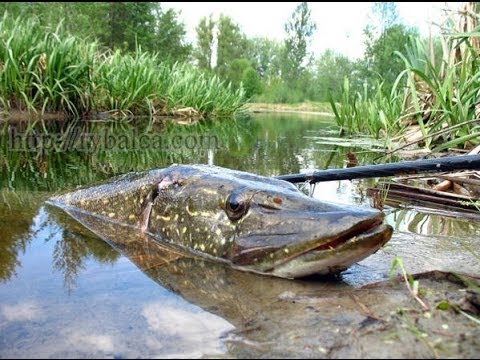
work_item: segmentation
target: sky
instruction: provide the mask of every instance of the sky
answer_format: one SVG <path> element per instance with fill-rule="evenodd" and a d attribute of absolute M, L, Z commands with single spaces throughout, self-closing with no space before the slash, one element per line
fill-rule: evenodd
<path fill-rule="evenodd" d="M 165 2 L 161 4 L 165 9 L 172 8 L 180 12 L 179 19 L 186 24 L 188 42 L 195 43 L 195 29 L 201 18 L 212 14 L 217 19 L 220 12 L 231 17 L 249 38 L 258 36 L 279 40 L 283 40 L 285 36 L 284 26 L 299 3 L 295 2 L 184 2 Z M 363 29 L 371 19 L 369 16 L 373 2 L 310 2 L 311 18 L 317 23 L 317 29 L 312 40 L 312 50 L 316 56 L 330 48 L 353 59 L 362 57 L 364 49 Z M 441 21 L 441 9 L 445 7 L 446 2 L 398 2 L 397 7 L 400 19 L 405 25 L 418 27 L 422 35 L 428 36 L 430 23 Z M 438 27 L 432 26 L 432 33 L 438 32 Z M 448 3 L 450 7 L 459 6 Z"/>

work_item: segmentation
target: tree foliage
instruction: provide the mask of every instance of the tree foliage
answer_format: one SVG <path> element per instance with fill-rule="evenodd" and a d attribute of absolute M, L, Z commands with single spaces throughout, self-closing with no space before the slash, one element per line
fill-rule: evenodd
<path fill-rule="evenodd" d="M 164 60 L 179 61 L 186 61 L 190 56 L 192 52 L 192 45 L 185 41 L 186 32 L 185 25 L 178 21 L 178 14 L 173 9 L 169 9 L 166 11 L 162 11 L 159 7 L 156 11 L 156 18 L 155 37 L 153 49 L 159 53 L 160 59 Z"/>
<path fill-rule="evenodd" d="M 221 14 L 216 22 L 211 16 L 208 18 L 202 18 L 196 29 L 197 35 L 197 47 L 194 53 L 196 59 L 199 67 L 205 70 L 212 70 L 221 78 L 231 83 L 235 87 L 239 87 L 241 82 L 243 72 L 247 67 L 251 67 L 251 63 L 245 56 L 247 45 L 246 37 L 231 17 Z"/>
<path fill-rule="evenodd" d="M 372 13 L 379 18 L 380 28 L 380 33 L 382 33 L 393 25 L 398 24 L 399 16 L 396 4 L 393 2 L 375 2 L 372 6 Z"/>
<path fill-rule="evenodd" d="M 155 21 L 153 12 L 158 3 L 151 2 L 109 2 L 106 14 L 106 22 L 108 27 L 108 31 L 102 35 L 102 42 L 111 48 L 121 48 L 127 50 L 134 51 L 138 44 L 149 51 L 154 37 Z"/>
<path fill-rule="evenodd" d="M 288 83 L 292 84 L 303 75 L 304 71 L 308 64 L 310 59 L 308 47 L 314 32 L 316 29 L 316 25 L 311 19 L 311 12 L 308 6 L 307 2 L 303 2 L 297 6 L 290 18 L 285 25 L 285 29 L 287 37 L 285 41 L 283 68 L 283 77 Z"/>
<path fill-rule="evenodd" d="M 231 75 L 232 70 L 231 69 L 232 62 L 236 59 L 242 58 L 246 50 L 246 38 L 238 26 L 230 16 L 220 15 L 218 23 L 217 44 L 217 51 L 216 72 L 220 77 L 227 78 Z"/>
<path fill-rule="evenodd" d="M 7 11 L 14 16 L 22 15 L 36 17 L 45 28 L 54 30 L 62 20 L 64 28 L 73 35 L 85 38 L 96 39 L 104 46 L 113 49 L 121 49 L 127 51 L 135 51 L 139 46 L 144 50 L 158 52 L 161 60 L 183 61 L 187 59 L 191 52 L 191 45 L 185 43 L 185 26 L 178 18 L 178 13 L 171 9 L 164 11 L 160 3 L 154 2 L 20 2 L 18 3 L 0 3 L 0 10 Z"/>
<path fill-rule="evenodd" d="M 227 80 L 231 82 L 233 86 L 237 88 L 240 87 L 242 80 L 244 71 L 252 67 L 251 63 L 248 59 L 244 58 L 239 58 L 231 61 L 231 63 L 228 68 L 228 72 L 224 76 Z"/>
<path fill-rule="evenodd" d="M 405 52 L 405 46 L 408 42 L 411 36 L 418 36 L 418 32 L 414 29 L 410 29 L 401 24 L 396 24 L 386 29 L 380 36 L 380 37 L 367 45 L 365 56 L 367 73 L 365 74 L 366 78 L 383 81 L 388 92 L 392 87 L 397 77 L 405 67 L 403 60 L 395 54 L 396 51 Z"/>
<path fill-rule="evenodd" d="M 309 94 L 309 98 L 327 102 L 329 93 L 335 100 L 341 97 L 342 86 L 345 77 L 350 78 L 355 75 L 354 70 L 355 64 L 346 57 L 340 54 L 336 54 L 333 50 L 328 49 L 316 60 L 315 65 L 312 85 Z"/>
<path fill-rule="evenodd" d="M 262 88 L 261 82 L 257 73 L 254 68 L 250 66 L 245 69 L 242 74 L 242 83 L 245 90 L 246 98 L 250 98 L 257 94 L 261 94 Z"/>
<path fill-rule="evenodd" d="M 194 56 L 197 61 L 197 64 L 200 69 L 206 70 L 210 70 L 212 66 L 212 62 L 214 42 L 214 33 L 215 22 L 210 14 L 209 18 L 203 17 L 196 28 L 197 46 L 194 52 Z"/>
<path fill-rule="evenodd" d="M 258 38 L 247 39 L 247 43 L 246 56 L 251 62 L 258 75 L 263 81 L 268 83 L 272 81 L 272 80 L 281 76 L 281 71 L 283 51 L 283 44 L 277 41 L 262 37 L 256 37 Z"/>

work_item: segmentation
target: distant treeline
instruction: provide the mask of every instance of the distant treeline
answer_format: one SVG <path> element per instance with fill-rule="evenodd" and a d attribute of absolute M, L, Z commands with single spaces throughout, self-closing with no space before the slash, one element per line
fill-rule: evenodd
<path fill-rule="evenodd" d="M 10 2 L 0 4 L 0 11 L 8 11 L 10 16 L 35 17 L 42 28 L 54 30 L 62 20 L 66 32 L 77 37 L 95 40 L 106 49 L 134 52 L 138 49 L 156 53 L 160 61 L 189 63 L 205 72 L 214 74 L 237 89 L 242 82 L 246 96 L 260 102 L 293 103 L 306 100 L 326 102 L 330 93 L 334 99 L 340 98 L 345 76 L 354 91 L 362 91 L 365 86 L 376 86 L 378 81 L 384 82 L 385 90 L 391 89 L 397 76 L 403 69 L 403 60 L 393 55 L 395 51 L 403 51 L 409 37 L 418 35 L 417 30 L 409 28 L 399 23 L 394 3 L 374 3 L 371 16 L 379 18 L 380 28 L 368 27 L 364 29 L 366 51 L 362 59 L 352 60 L 332 50 L 327 50 L 316 58 L 312 56 L 311 39 L 316 30 L 316 24 L 312 21 L 308 2 L 300 3 L 285 24 L 285 41 L 277 41 L 264 37 L 248 39 L 235 20 L 227 16 L 201 18 L 196 28 L 197 37 L 195 45 L 187 43 L 185 26 L 179 13 L 156 2 Z"/>

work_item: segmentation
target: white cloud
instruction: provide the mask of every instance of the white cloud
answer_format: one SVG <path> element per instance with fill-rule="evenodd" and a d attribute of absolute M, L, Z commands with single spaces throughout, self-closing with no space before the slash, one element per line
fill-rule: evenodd
<path fill-rule="evenodd" d="M 74 349 L 78 350 L 85 349 L 89 349 L 90 352 L 94 353 L 103 352 L 110 353 L 115 351 L 114 341 L 113 336 L 109 335 L 98 334 L 88 333 L 90 334 L 82 333 L 74 333 L 69 336 L 67 341 L 70 345 L 69 349 Z"/>
<path fill-rule="evenodd" d="M 20 304 L 12 305 L 2 305 L 1 312 L 5 318 L 9 321 L 28 321 L 37 320 L 43 317 L 42 312 L 37 304 L 33 302 L 25 302 Z"/>
<path fill-rule="evenodd" d="M 145 318 L 152 333 L 147 339 L 146 344 L 161 357 L 182 357 L 186 358 L 197 357 L 216 354 L 223 354 L 222 345 L 220 338 L 226 332 L 234 329 L 234 326 L 225 320 L 219 317 L 204 311 L 196 312 L 159 302 L 156 302 L 145 305 L 142 314 Z M 165 339 L 171 340 L 167 344 Z"/>

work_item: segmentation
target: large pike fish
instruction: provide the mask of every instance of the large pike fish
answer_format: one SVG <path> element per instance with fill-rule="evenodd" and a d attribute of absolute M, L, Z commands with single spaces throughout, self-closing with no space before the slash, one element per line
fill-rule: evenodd
<path fill-rule="evenodd" d="M 391 238 L 392 228 L 383 223 L 383 213 L 378 210 L 324 202 L 307 196 L 290 183 L 249 173 L 212 166 L 200 165 L 173 165 L 167 168 L 126 174 L 99 185 L 85 188 L 51 198 L 48 202 L 61 208 L 81 222 L 77 214 L 81 212 L 96 216 L 110 226 L 116 223 L 130 226 L 157 239 L 163 243 L 191 254 L 226 263 L 238 269 L 282 277 L 295 278 L 317 273 L 322 274 L 337 273 L 380 249 Z"/>

